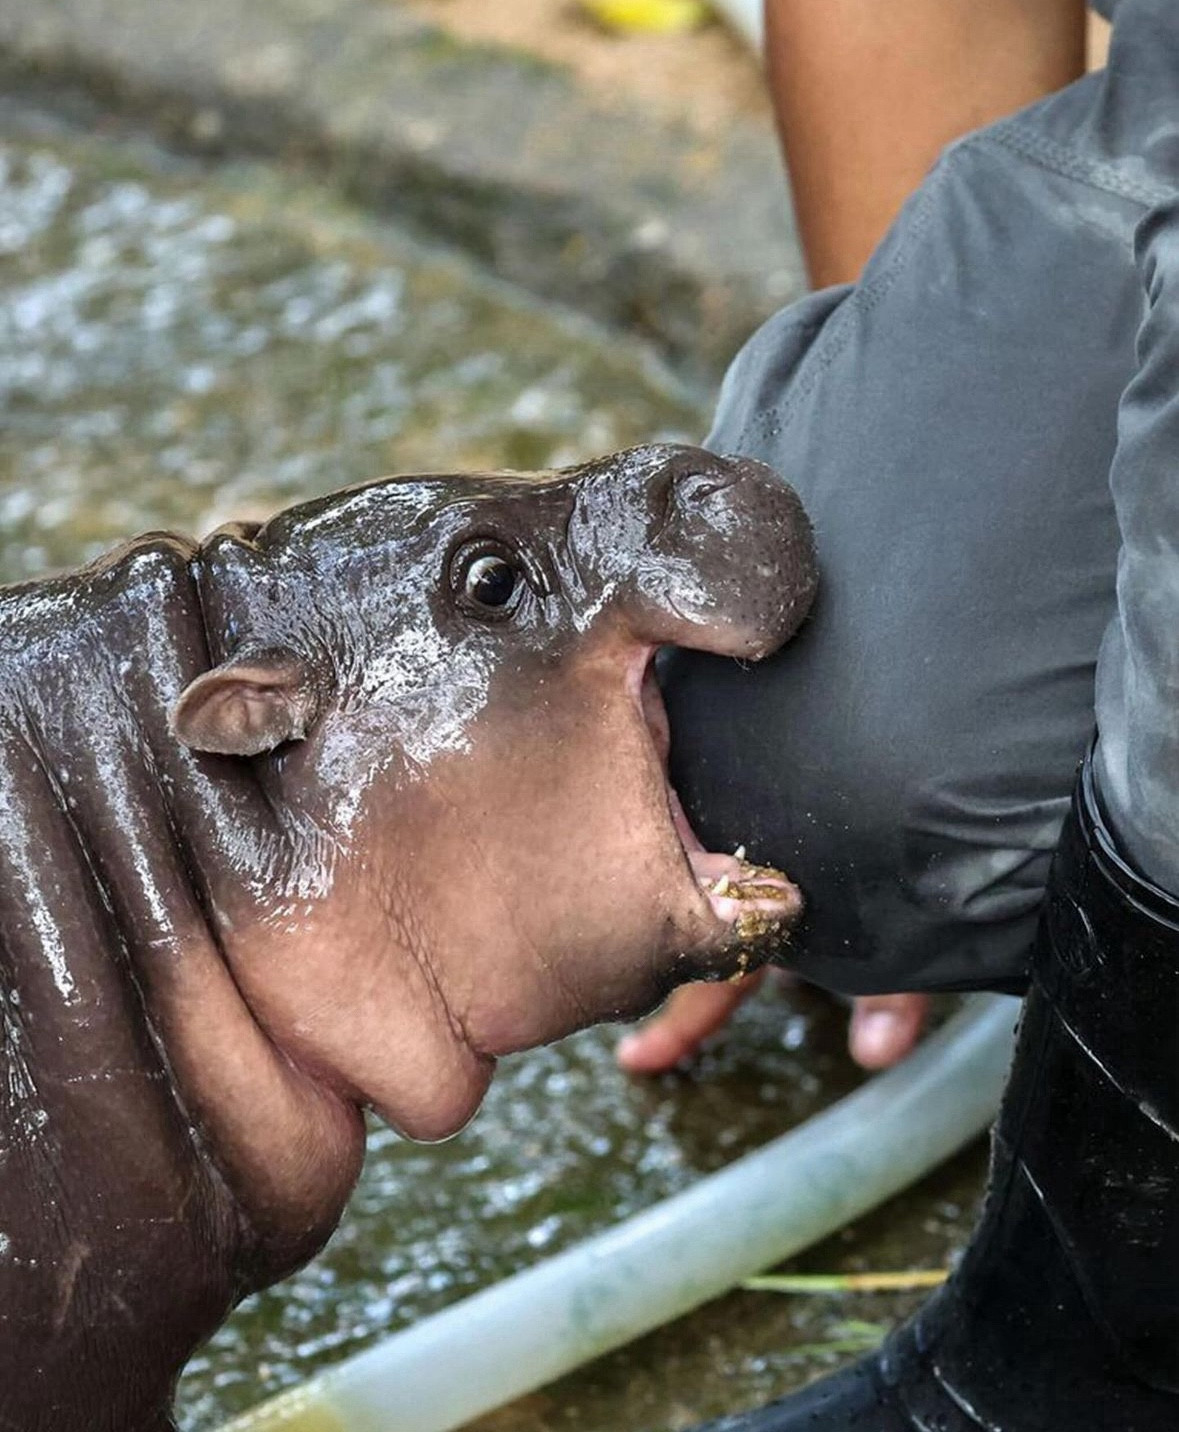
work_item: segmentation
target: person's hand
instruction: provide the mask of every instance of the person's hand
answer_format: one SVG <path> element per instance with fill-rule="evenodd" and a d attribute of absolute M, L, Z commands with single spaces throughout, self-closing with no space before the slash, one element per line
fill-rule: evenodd
<path fill-rule="evenodd" d="M 761 971 L 735 982 L 687 984 L 676 990 L 654 1019 L 622 1038 L 615 1052 L 619 1065 L 630 1073 L 660 1074 L 696 1054 L 705 1040 L 724 1025 L 738 1005 L 759 987 L 766 973 Z M 849 1050 L 853 1059 L 864 1069 L 879 1070 L 895 1064 L 911 1051 L 921 1035 L 928 1012 L 929 997 L 921 994 L 866 995 L 855 1000 L 849 1027 Z"/>

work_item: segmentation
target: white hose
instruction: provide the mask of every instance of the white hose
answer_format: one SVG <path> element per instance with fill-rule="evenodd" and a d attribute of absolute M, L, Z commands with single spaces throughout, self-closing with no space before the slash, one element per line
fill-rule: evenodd
<path fill-rule="evenodd" d="M 764 29 L 763 0 L 712 0 L 713 8 L 756 50 L 760 52 L 764 42 Z"/>
<path fill-rule="evenodd" d="M 994 1117 L 1010 1057 L 1017 1000 L 979 995 L 903 1063 L 876 1077 L 807 1122 L 684 1191 L 559 1255 L 478 1293 L 356 1355 L 227 1425 L 225 1432 L 447 1432 L 683 1314 L 823 1238 L 904 1189 L 975 1137 Z"/>

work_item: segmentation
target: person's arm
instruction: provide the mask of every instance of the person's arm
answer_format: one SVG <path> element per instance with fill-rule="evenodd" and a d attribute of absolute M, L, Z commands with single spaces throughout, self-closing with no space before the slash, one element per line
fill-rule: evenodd
<path fill-rule="evenodd" d="M 1069 83 L 1085 69 L 1086 15 L 1084 0 L 766 0 L 767 61 L 770 89 L 789 167 L 801 237 L 812 283 L 816 286 L 855 280 L 879 240 L 946 142 Z M 760 982 L 755 978 L 737 985 L 683 986 L 658 1015 L 619 1043 L 618 1061 L 631 1072 L 657 1073 L 692 1055 Z M 865 1068 L 884 1068 L 908 1054 L 919 1036 L 929 1003 L 923 994 L 869 996 L 856 1001 L 849 1031 L 850 1053 Z"/>
<path fill-rule="evenodd" d="M 769 82 L 792 185 L 800 233 L 812 283 L 816 286 L 854 280 L 901 207 L 947 142 L 1069 83 L 1084 71 L 1086 15 L 1084 0 L 766 0 L 766 41 Z"/>

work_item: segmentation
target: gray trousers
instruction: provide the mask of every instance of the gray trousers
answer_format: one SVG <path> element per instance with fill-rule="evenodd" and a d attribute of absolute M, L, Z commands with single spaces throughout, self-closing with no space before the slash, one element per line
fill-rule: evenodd
<path fill-rule="evenodd" d="M 850 993 L 923 988 L 1018 988 L 1075 767 L 1099 725 L 1097 772 L 1110 821 L 1140 872 L 1179 891 L 1179 0 L 1119 0 L 1109 69 L 951 147 L 904 210 L 857 285 L 819 292 L 777 314 L 749 342 L 728 372 L 708 446 L 767 460 L 798 488 L 815 524 L 823 581 L 812 619 L 783 654 L 749 670 L 697 654 L 676 655 L 664 673 L 677 753 L 673 776 L 707 843 L 748 843 L 752 854 L 789 870 L 808 895 L 808 923 L 789 960 L 816 982 Z"/>

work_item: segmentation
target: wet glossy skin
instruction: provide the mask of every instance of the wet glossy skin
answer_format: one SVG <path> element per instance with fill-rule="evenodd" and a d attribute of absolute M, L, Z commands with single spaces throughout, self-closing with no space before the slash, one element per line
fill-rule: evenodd
<path fill-rule="evenodd" d="M 754 659 L 777 647 L 803 619 L 815 585 L 809 529 L 792 491 L 762 468 L 686 448 L 644 447 L 562 473 L 390 479 L 291 510 L 259 529 L 227 529 L 199 547 L 170 535 L 144 538 L 84 572 L 0 594 L 0 1428 L 32 1432 L 153 1432 L 166 1426 L 172 1384 L 185 1358 L 240 1297 L 309 1258 L 331 1231 L 360 1166 L 363 1105 L 414 1137 L 444 1137 L 474 1113 L 499 1054 L 651 1007 L 675 981 L 738 967 L 737 903 L 714 878 L 744 878 L 733 857 L 693 854 L 664 778 L 665 725 L 648 667 L 655 646 L 673 642 Z M 798 907 L 792 886 L 756 885 L 761 910 L 787 923 Z"/>

